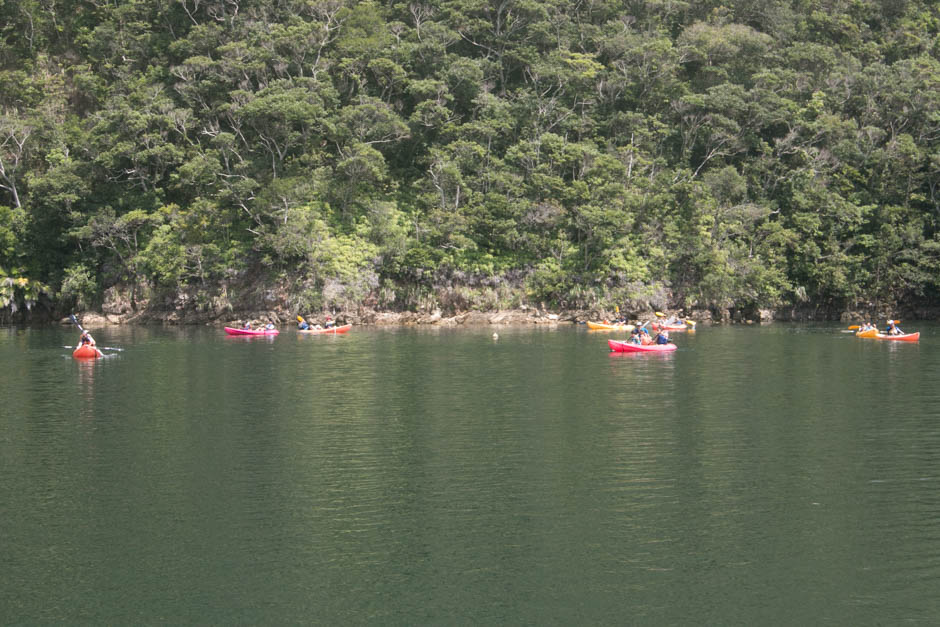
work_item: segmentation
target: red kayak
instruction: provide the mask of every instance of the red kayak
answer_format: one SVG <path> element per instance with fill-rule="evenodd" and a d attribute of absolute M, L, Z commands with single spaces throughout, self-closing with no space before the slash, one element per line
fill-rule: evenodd
<path fill-rule="evenodd" d="M 103 355 L 94 347 L 86 344 L 81 346 L 73 351 L 73 357 L 79 359 L 95 359 Z"/>
<path fill-rule="evenodd" d="M 352 326 L 350 323 L 345 325 L 330 328 L 312 329 L 298 329 L 298 333 L 309 334 L 339 334 L 348 332 Z"/>
<path fill-rule="evenodd" d="M 671 343 L 663 344 L 659 344 L 639 345 L 624 341 L 608 340 L 608 344 L 611 350 L 615 352 L 668 352 L 676 350 L 677 346 Z"/>
<path fill-rule="evenodd" d="M 263 329 L 259 330 L 249 329 L 244 329 L 225 327 L 224 329 L 227 334 L 232 335 L 276 335 L 280 332 L 276 329 L 269 330 Z"/>

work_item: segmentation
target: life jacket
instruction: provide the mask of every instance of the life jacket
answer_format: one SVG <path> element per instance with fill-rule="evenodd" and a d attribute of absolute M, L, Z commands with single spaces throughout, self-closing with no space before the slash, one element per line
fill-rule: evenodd
<path fill-rule="evenodd" d="M 656 339 L 656 343 L 660 345 L 663 345 L 668 344 L 669 341 L 667 337 L 661 334 L 659 334 Z"/>

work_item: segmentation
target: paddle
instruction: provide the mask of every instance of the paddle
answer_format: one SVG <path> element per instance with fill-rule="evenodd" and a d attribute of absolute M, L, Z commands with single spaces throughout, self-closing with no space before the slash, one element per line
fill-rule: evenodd
<path fill-rule="evenodd" d="M 70 314 L 70 317 L 73 322 L 79 329 L 82 333 L 84 335 L 86 331 L 82 327 L 77 320 L 74 314 Z M 95 349 L 99 356 L 103 356 L 103 353 L 95 345 Z"/>
<path fill-rule="evenodd" d="M 860 325 L 851 325 L 846 328 L 849 330 L 858 330 L 860 327 Z"/>

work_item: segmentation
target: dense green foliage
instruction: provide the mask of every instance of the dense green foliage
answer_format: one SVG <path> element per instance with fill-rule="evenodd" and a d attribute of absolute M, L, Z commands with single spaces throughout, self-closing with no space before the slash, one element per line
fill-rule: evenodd
<path fill-rule="evenodd" d="M 14 307 L 53 292 L 63 306 L 90 306 L 114 283 L 138 286 L 150 298 L 187 292 L 206 299 L 260 276 L 286 284 L 297 309 L 365 303 L 384 308 L 488 306 L 540 302 L 566 307 L 656 302 L 683 306 L 746 307 L 808 303 L 832 307 L 931 302 L 940 291 L 940 8 L 932 0 L 431 0 L 399 1 L 308 0 L 0 0 L 0 305 Z"/>

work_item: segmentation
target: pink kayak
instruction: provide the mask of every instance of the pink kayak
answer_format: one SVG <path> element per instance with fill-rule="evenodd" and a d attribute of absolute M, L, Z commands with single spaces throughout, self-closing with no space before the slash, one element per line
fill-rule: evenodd
<path fill-rule="evenodd" d="M 280 332 L 276 329 L 269 330 L 263 329 L 259 330 L 249 329 L 244 329 L 225 327 L 224 329 L 227 334 L 232 335 L 276 335 Z"/>
<path fill-rule="evenodd" d="M 671 343 L 663 344 L 659 344 L 639 345 L 624 341 L 608 340 L 608 344 L 611 350 L 615 352 L 668 352 L 676 350 L 677 346 Z"/>

